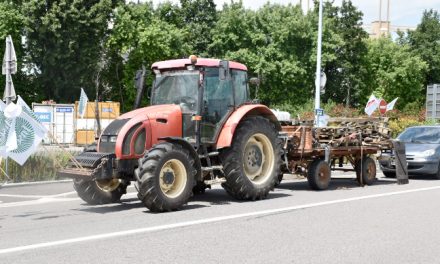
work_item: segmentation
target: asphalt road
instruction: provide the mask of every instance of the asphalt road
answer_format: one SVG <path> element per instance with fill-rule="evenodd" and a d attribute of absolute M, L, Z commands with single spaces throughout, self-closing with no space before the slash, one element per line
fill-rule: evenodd
<path fill-rule="evenodd" d="M 136 199 L 135 190 L 131 187 L 121 203 L 101 206 L 88 206 L 76 196 L 70 182 L 46 184 L 9 186 L 0 188 L 0 263 L 208 263 L 438 263 L 440 258 L 440 182 L 429 178 L 413 179 L 406 185 L 397 185 L 394 179 L 380 178 L 374 186 L 358 187 L 352 173 L 339 173 L 333 178 L 329 191 L 310 191 L 305 180 L 292 179 L 284 181 L 266 200 L 251 202 L 242 202 L 231 199 L 218 185 L 202 195 L 194 196 L 182 211 L 158 214 L 151 213 Z"/>

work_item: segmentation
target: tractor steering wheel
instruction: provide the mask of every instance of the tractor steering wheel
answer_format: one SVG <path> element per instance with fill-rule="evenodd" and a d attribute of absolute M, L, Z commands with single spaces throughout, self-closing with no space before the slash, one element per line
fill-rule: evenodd
<path fill-rule="evenodd" d="M 196 102 L 197 101 L 193 98 L 188 96 L 184 96 L 177 99 L 176 99 L 175 103 L 179 104 L 183 107 L 190 108 L 188 109 L 195 110 Z"/>

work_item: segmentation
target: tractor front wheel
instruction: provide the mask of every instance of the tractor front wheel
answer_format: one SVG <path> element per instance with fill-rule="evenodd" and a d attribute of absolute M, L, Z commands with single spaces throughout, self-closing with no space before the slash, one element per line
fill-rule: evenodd
<path fill-rule="evenodd" d="M 118 202 L 124 193 L 125 195 L 128 184 L 122 180 L 113 178 L 115 179 L 99 180 L 74 180 L 74 188 L 80 198 L 89 204 L 94 205 L 113 203 Z"/>
<path fill-rule="evenodd" d="M 281 156 L 282 155 L 281 142 L 278 137 L 278 132 L 270 121 L 261 117 L 252 117 L 246 119 L 240 123 L 235 132 L 231 147 L 223 151 L 220 156 L 225 174 L 226 182 L 222 184 L 223 188 L 231 195 L 236 198 L 242 200 L 246 199 L 251 200 L 261 199 L 265 198 L 279 180 Z"/>
<path fill-rule="evenodd" d="M 139 160 L 139 166 L 136 172 L 139 180 L 138 185 L 138 197 L 149 210 L 156 212 L 170 211 L 179 209 L 186 203 L 192 194 L 192 189 L 195 184 L 195 178 L 196 172 L 193 166 L 194 160 L 186 149 L 184 149 L 181 145 L 169 143 L 162 143 L 153 147 L 144 157 Z"/>

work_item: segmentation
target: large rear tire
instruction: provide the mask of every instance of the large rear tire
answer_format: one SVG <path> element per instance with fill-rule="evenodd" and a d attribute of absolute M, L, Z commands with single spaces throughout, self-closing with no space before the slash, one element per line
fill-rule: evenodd
<path fill-rule="evenodd" d="M 181 145 L 169 143 L 162 143 L 153 147 L 144 157 L 139 160 L 139 167 L 136 171 L 139 180 L 138 184 L 139 188 L 138 197 L 147 208 L 154 212 L 159 212 L 177 210 L 187 203 L 192 194 L 192 189 L 195 184 L 195 179 L 196 171 L 193 166 L 194 160 L 186 149 L 184 149 Z"/>
<path fill-rule="evenodd" d="M 119 179 L 111 179 L 107 180 L 74 180 L 74 188 L 80 198 L 89 204 L 94 205 L 105 204 L 119 202 L 122 195 L 126 193 L 126 191 L 128 184 L 123 181 Z"/>
<path fill-rule="evenodd" d="M 227 181 L 221 185 L 229 194 L 237 199 L 244 200 L 249 200 L 264 199 L 277 183 L 280 172 L 281 158 L 282 152 L 281 145 L 281 141 L 278 137 L 278 132 L 270 121 L 261 117 L 251 117 L 242 121 L 237 128 L 234 135 L 231 147 L 221 152 L 220 156 L 226 180 Z"/>

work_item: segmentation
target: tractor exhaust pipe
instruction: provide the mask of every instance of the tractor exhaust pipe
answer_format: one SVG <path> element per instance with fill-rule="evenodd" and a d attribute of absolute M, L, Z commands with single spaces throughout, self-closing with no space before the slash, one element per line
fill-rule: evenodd
<path fill-rule="evenodd" d="M 145 84 L 146 70 L 144 65 L 142 65 L 142 69 L 137 71 L 136 73 L 135 80 L 135 86 L 137 90 L 136 97 L 134 104 L 133 109 L 136 109 L 140 107 L 145 88 Z"/>

